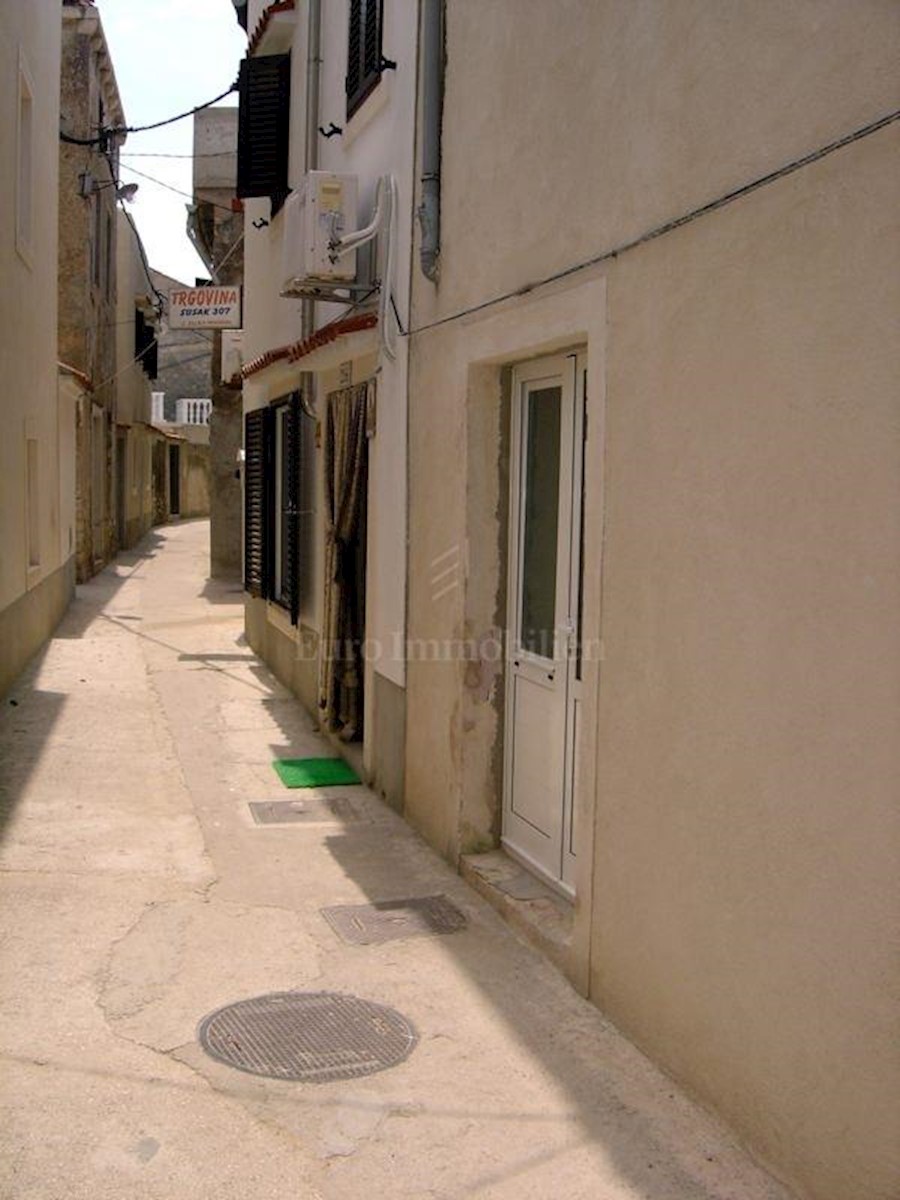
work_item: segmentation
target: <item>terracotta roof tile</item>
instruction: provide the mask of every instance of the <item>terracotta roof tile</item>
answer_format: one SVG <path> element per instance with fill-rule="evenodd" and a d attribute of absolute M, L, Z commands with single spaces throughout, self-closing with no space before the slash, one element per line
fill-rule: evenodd
<path fill-rule="evenodd" d="M 319 330 L 306 339 L 267 351 L 246 363 L 242 369 L 241 376 L 245 379 L 280 361 L 295 362 L 344 335 L 377 327 L 378 318 L 376 313 L 364 313 L 335 321 Z"/>
<path fill-rule="evenodd" d="M 270 4 L 264 12 L 250 38 L 248 44 L 247 56 L 251 57 L 258 47 L 273 16 L 279 13 L 293 11 L 295 7 L 295 0 L 277 0 L 277 2 Z"/>

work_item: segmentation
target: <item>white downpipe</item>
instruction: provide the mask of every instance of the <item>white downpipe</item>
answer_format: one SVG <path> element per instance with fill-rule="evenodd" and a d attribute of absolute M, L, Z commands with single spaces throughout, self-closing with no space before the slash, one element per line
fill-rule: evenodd
<path fill-rule="evenodd" d="M 378 325 L 381 351 L 392 361 L 396 358 L 396 343 L 394 333 L 391 328 L 392 312 L 391 304 L 395 249 L 395 228 L 397 205 L 397 184 L 393 175 L 387 174 L 379 178 L 376 190 L 375 209 L 372 220 L 366 227 L 332 240 L 331 246 L 335 259 L 360 247 L 380 235 L 384 238 L 384 269 L 379 291 L 378 310 Z"/>

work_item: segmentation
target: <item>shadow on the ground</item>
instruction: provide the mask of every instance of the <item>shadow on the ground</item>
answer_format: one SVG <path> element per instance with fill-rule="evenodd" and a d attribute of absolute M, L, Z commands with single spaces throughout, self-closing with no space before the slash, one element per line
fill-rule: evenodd
<path fill-rule="evenodd" d="M 80 639 L 126 582 L 138 575 L 143 567 L 157 554 L 165 538 L 155 530 L 151 530 L 132 548 L 123 552 L 88 582 L 77 587 L 73 598 L 50 639 L 29 662 L 0 702 L 0 843 L 4 840 L 10 823 L 32 777 L 43 759 L 47 742 L 59 720 L 68 698 L 67 693 L 48 690 L 39 686 L 41 672 L 55 641 Z M 122 614 L 115 618 L 123 622 L 123 628 L 134 628 L 128 623 L 139 621 L 139 617 Z"/>

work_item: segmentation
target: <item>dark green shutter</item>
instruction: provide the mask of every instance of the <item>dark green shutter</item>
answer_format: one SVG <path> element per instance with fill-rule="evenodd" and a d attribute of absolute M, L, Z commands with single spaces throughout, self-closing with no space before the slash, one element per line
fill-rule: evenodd
<path fill-rule="evenodd" d="M 288 191 L 288 163 L 290 116 L 290 54 L 243 59 L 240 65 L 237 193 L 239 197 L 271 196 L 283 199 Z"/>

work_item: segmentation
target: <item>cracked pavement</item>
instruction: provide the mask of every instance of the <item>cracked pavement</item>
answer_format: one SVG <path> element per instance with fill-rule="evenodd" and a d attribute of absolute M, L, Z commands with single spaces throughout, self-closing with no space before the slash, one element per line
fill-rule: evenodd
<path fill-rule="evenodd" d="M 544 1200 L 784 1200 L 786 1193 L 615 1030 L 366 787 L 344 788 L 355 814 L 271 827 L 255 825 L 247 803 L 290 798 L 269 764 L 277 755 L 331 754 L 310 719 L 245 645 L 240 588 L 205 580 L 208 525 L 194 521 L 156 531 L 80 591 L 56 635 L 0 705 L 0 1051 L 0 1196 L 14 1200 L 158 1200 L 292 1197 L 349 1200 L 370 1196 Z M 346 992 L 398 1008 L 417 1028 L 421 1041 L 406 1063 L 367 1078 L 321 1084 L 288 1083 L 239 1073 L 207 1057 L 195 1039 L 200 1019 L 231 1000 L 290 989 Z M 319 913 L 323 906 L 445 893 L 469 919 L 464 931 L 358 947 L 344 944 Z"/>

